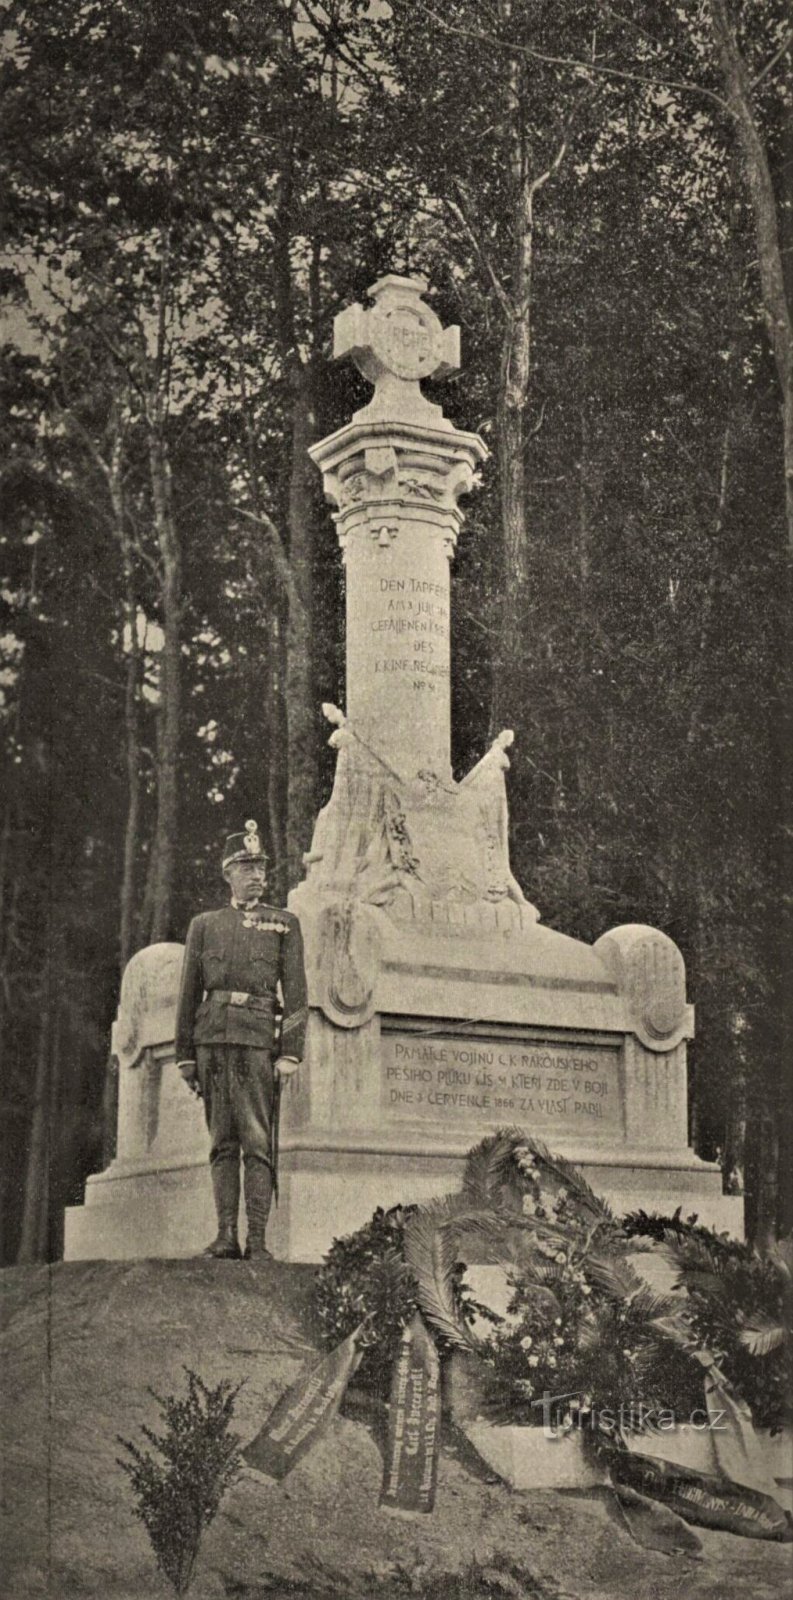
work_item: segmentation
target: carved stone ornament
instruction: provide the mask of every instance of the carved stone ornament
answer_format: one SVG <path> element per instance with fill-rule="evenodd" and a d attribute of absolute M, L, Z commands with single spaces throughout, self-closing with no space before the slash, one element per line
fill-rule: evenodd
<path fill-rule="evenodd" d="M 320 973 L 320 1007 L 330 1021 L 340 1027 L 357 1028 L 370 1021 L 376 1010 L 376 989 L 382 940 L 376 912 L 361 903 L 349 899 L 325 905 L 319 922 Z"/>
<path fill-rule="evenodd" d="M 184 946 L 175 942 L 150 945 L 133 956 L 124 971 L 117 1017 L 113 1025 L 111 1049 L 122 1069 L 137 1065 L 147 1048 L 173 1041 L 175 1029 L 175 1010 Z"/>
<path fill-rule="evenodd" d="M 335 318 L 334 356 L 338 359 L 350 355 L 362 373 L 375 385 L 387 374 L 412 383 L 428 377 L 447 373 L 459 367 L 459 327 L 444 330 L 435 312 L 422 298 L 428 286 L 425 280 L 390 274 L 378 280 L 368 292 L 375 304 L 370 311 L 354 304 Z"/>
<path fill-rule="evenodd" d="M 479 478 L 471 462 L 437 450 L 432 452 L 388 446 L 370 446 L 351 455 L 338 469 L 325 471 L 325 495 L 338 508 L 334 514 L 342 555 L 346 562 L 351 529 L 361 527 L 384 550 L 398 537 L 403 520 L 420 520 L 426 532 L 441 538 L 446 556 L 452 557 L 462 516 L 457 500 L 478 486 Z"/>
<path fill-rule="evenodd" d="M 384 368 L 400 378 L 416 381 L 433 374 L 442 363 L 443 353 L 442 327 L 435 313 L 412 292 L 406 294 L 398 289 L 389 292 L 371 314 L 369 327 L 373 354 Z"/>
<path fill-rule="evenodd" d="M 509 859 L 505 772 L 509 765 L 506 749 L 512 741 L 511 732 L 502 733 L 482 760 L 460 784 L 445 780 L 427 768 L 410 781 L 403 780 L 333 707 L 322 708 L 337 728 L 329 741 L 339 752 L 332 798 L 319 814 L 311 850 L 305 858 L 311 888 L 348 901 L 387 908 L 402 890 L 418 901 L 495 902 L 510 900 L 521 906 L 525 915 L 536 920 L 538 913 L 527 902 L 512 874 Z"/>
<path fill-rule="evenodd" d="M 691 1010 L 686 1001 L 686 982 L 683 956 L 674 942 L 659 930 L 644 925 L 630 924 L 611 930 L 597 941 L 594 948 L 612 972 L 627 1002 L 637 1037 L 651 1049 L 669 1049 L 691 1031 Z"/>

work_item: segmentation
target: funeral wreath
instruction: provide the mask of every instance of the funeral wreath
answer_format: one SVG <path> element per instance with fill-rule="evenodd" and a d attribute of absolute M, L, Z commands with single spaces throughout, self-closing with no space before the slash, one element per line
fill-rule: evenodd
<path fill-rule="evenodd" d="M 682 1219 L 633 1214 L 618 1220 L 577 1169 L 520 1129 L 505 1129 L 483 1140 L 469 1154 L 460 1193 L 427 1203 L 378 1210 L 363 1229 L 334 1243 L 314 1281 L 314 1313 L 324 1340 L 331 1347 L 363 1323 L 360 1383 L 385 1391 L 403 1330 L 418 1308 L 435 1334 L 442 1358 L 458 1347 L 479 1353 L 485 1403 L 495 1418 L 521 1424 L 569 1426 L 572 1415 L 593 1434 L 615 1435 L 621 1427 L 644 1426 L 660 1417 L 680 1421 L 703 1408 L 705 1375 L 714 1368 L 747 1404 L 757 1427 L 779 1427 L 786 1420 L 790 1391 L 790 1248 L 784 1244 L 762 1258 L 750 1247 Z M 478 1304 L 464 1277 L 466 1260 L 501 1264 L 512 1293 L 505 1318 Z M 642 1252 L 662 1258 L 678 1272 L 669 1292 L 658 1292 L 636 1267 Z"/>

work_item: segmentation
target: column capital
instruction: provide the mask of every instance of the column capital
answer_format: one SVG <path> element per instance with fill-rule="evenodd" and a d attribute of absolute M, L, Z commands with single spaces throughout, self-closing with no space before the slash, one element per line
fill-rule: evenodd
<path fill-rule="evenodd" d="M 463 517 L 457 501 L 479 484 L 477 468 L 489 453 L 479 436 L 459 431 L 423 428 L 414 425 L 355 421 L 309 449 L 312 459 L 322 472 L 326 498 L 336 507 L 334 519 L 343 549 L 354 530 L 363 529 L 386 546 L 404 524 L 420 523 L 429 537 L 437 531 L 452 555 Z"/>

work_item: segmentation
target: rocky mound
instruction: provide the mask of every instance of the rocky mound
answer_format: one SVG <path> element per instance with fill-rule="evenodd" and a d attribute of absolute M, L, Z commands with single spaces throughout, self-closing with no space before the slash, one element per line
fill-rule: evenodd
<path fill-rule="evenodd" d="M 159 1410 L 150 1388 L 162 1394 L 184 1390 L 184 1366 L 209 1383 L 246 1380 L 235 1407 L 236 1429 L 247 1443 L 314 1348 L 305 1315 L 312 1269 L 278 1264 L 257 1267 L 199 1260 L 75 1263 L 3 1273 L 2 1414 L 0 1418 L 4 1472 L 2 1594 L 9 1600 L 134 1600 L 173 1593 L 156 1571 L 146 1533 L 133 1514 L 129 1483 L 117 1463 L 118 1435 L 138 1439 L 142 1422 L 159 1427 Z M 205 1538 L 191 1594 L 197 1600 L 281 1600 L 281 1596 L 394 1600 L 411 1595 L 436 1600 L 523 1595 L 533 1600 L 707 1600 L 772 1599 L 786 1590 L 790 1549 L 703 1531 L 703 1558 L 678 1560 L 640 1550 L 616 1521 L 606 1494 L 515 1493 L 491 1478 L 451 1439 L 442 1446 L 437 1506 L 430 1516 L 402 1517 L 377 1509 L 381 1462 L 373 1431 L 365 1422 L 345 1417 L 281 1485 L 246 1469 Z"/>

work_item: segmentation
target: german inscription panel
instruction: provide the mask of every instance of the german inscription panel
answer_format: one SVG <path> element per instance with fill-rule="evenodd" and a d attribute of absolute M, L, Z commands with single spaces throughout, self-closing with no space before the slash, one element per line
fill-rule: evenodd
<path fill-rule="evenodd" d="M 435 694 L 436 680 L 441 679 L 448 685 L 448 592 L 443 584 L 416 577 L 398 577 L 381 575 L 378 580 L 378 588 L 372 599 L 372 614 L 369 627 L 377 649 L 373 657 L 374 676 L 408 675 L 415 687 Z"/>
<path fill-rule="evenodd" d="M 388 1120 L 432 1123 L 434 1131 L 516 1122 L 537 1133 L 619 1138 L 623 1132 L 618 1080 L 619 1051 L 616 1047 L 432 1035 L 431 1039 L 410 1033 L 386 1032 L 381 1037 L 381 1104 Z"/>

